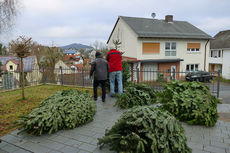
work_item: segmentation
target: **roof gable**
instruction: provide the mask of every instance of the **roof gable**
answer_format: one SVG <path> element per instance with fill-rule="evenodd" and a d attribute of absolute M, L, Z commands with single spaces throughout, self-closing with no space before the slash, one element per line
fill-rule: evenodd
<path fill-rule="evenodd" d="M 6 64 L 11 61 L 12 62 L 17 65 L 19 64 L 19 60 L 15 59 L 11 59 L 7 61 L 6 60 Z"/>

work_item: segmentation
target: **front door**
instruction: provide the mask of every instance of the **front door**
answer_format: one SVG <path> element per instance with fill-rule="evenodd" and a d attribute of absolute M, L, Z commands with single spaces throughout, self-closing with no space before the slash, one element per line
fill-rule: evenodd
<path fill-rule="evenodd" d="M 213 63 L 211 66 L 211 72 L 214 72 L 215 70 L 215 65 Z"/>

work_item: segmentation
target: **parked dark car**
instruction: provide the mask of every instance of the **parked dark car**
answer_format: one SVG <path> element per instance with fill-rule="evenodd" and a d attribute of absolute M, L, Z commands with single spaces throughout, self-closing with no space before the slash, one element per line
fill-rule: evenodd
<path fill-rule="evenodd" d="M 213 79 L 213 75 L 209 72 L 202 71 L 198 71 L 196 72 L 189 72 L 186 76 L 186 81 L 196 81 L 205 82 L 209 82 Z"/>

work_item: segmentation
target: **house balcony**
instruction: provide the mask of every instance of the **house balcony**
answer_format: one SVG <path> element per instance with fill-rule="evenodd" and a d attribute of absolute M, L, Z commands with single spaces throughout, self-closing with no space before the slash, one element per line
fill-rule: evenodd
<path fill-rule="evenodd" d="M 212 64 L 223 64 L 223 58 L 219 58 L 209 57 L 209 63 Z"/>

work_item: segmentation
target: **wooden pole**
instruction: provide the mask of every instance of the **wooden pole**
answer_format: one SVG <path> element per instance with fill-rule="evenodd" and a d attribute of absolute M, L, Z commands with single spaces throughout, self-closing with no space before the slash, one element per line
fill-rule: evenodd
<path fill-rule="evenodd" d="M 24 93 L 24 75 L 23 62 L 23 58 L 21 58 L 21 65 L 22 79 L 22 100 L 26 99 L 25 98 Z"/>

